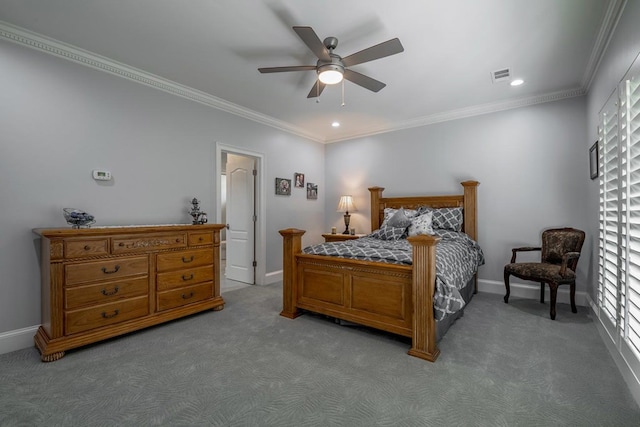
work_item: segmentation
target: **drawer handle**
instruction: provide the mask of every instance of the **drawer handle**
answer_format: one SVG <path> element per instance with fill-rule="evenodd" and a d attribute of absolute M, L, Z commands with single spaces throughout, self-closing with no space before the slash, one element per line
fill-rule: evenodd
<path fill-rule="evenodd" d="M 176 238 L 175 241 L 176 243 L 180 243 L 181 241 L 181 239 L 180 238 Z"/>
<path fill-rule="evenodd" d="M 101 269 L 104 274 L 111 274 L 115 273 L 119 271 L 120 267 L 119 265 L 116 265 L 114 270 L 109 271 L 105 268 L 107 267 L 102 267 L 102 269 Z"/>
<path fill-rule="evenodd" d="M 194 256 L 193 255 L 188 259 L 187 259 L 184 257 L 182 257 L 182 262 L 185 263 L 189 263 L 193 261 L 194 260 Z"/>
<path fill-rule="evenodd" d="M 203 240 L 203 238 L 201 237 L 199 237 L 198 241 L 202 242 Z"/>
<path fill-rule="evenodd" d="M 88 245 L 85 245 L 84 248 L 84 250 L 88 250 L 87 251 L 91 249 L 92 248 Z"/>
<path fill-rule="evenodd" d="M 183 282 L 184 281 L 192 280 L 194 278 L 194 274 L 193 273 L 189 275 L 191 276 L 182 275 Z"/>
<path fill-rule="evenodd" d="M 124 247 L 126 245 L 122 242 L 120 242 L 118 246 L 120 247 Z"/>
<path fill-rule="evenodd" d="M 119 314 L 119 310 L 117 308 L 112 314 L 108 314 L 105 312 L 103 312 L 101 313 L 103 318 L 107 319 L 112 318 L 118 315 Z"/>
<path fill-rule="evenodd" d="M 119 291 L 119 287 L 117 286 L 111 291 L 107 291 L 107 289 L 105 288 L 101 290 L 101 293 L 105 296 L 109 296 L 114 295 Z"/>
<path fill-rule="evenodd" d="M 186 300 L 187 299 L 193 298 L 194 294 L 195 293 L 191 292 L 187 295 L 188 294 L 182 294 L 182 298 Z"/>

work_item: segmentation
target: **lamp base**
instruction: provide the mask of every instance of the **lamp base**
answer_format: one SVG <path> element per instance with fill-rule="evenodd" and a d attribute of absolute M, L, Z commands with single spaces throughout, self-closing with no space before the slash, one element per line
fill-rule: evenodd
<path fill-rule="evenodd" d="M 350 219 L 350 215 L 348 212 L 344 214 L 345 230 L 342 234 L 346 234 L 346 235 L 350 234 L 349 229 Z"/>

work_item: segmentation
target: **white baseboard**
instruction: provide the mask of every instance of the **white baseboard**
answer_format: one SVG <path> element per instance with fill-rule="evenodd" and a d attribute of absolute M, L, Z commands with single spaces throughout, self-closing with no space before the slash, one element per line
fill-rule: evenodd
<path fill-rule="evenodd" d="M 517 297 L 515 298 L 540 299 L 540 288 L 539 284 L 531 283 L 510 282 L 510 298 Z M 478 292 L 484 292 L 505 295 L 506 292 L 504 282 L 482 279 L 478 279 Z M 557 297 L 557 303 L 570 303 L 570 294 L 568 286 L 562 286 L 558 288 Z M 583 306 L 587 306 L 586 292 L 582 291 L 576 291 L 575 299 L 576 305 Z M 545 295 L 545 301 L 548 303 L 550 294 L 548 285 L 546 286 Z"/>
<path fill-rule="evenodd" d="M 16 330 L 0 333 L 0 354 L 3 354 L 34 346 L 34 336 L 40 326 L 33 326 L 31 327 L 24 328 Z"/>
<path fill-rule="evenodd" d="M 265 275 L 265 283 L 263 284 L 267 285 L 275 283 L 283 280 L 283 270 L 279 270 L 279 271 L 270 272 Z"/>
<path fill-rule="evenodd" d="M 611 338 L 611 337 L 600 320 L 596 303 L 587 294 L 587 301 L 597 329 L 601 337 L 626 383 L 634 399 L 639 406 L 640 404 L 640 381 Z"/>

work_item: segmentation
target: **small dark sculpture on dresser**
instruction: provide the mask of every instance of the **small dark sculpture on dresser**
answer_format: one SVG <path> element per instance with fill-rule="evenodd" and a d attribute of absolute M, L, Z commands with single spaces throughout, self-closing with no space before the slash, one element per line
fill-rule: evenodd
<path fill-rule="evenodd" d="M 191 202 L 192 206 L 188 213 L 193 219 L 192 224 L 196 225 L 200 224 L 204 224 L 208 222 L 207 214 L 201 211 L 199 206 L 200 202 L 197 198 L 194 197 Z"/>

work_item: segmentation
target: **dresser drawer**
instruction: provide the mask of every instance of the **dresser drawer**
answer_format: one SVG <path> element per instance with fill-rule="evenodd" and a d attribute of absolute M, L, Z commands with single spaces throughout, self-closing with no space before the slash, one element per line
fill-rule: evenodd
<path fill-rule="evenodd" d="M 147 276 L 137 278 L 120 280 L 82 286 L 67 287 L 64 291 L 65 299 L 65 309 L 69 310 L 85 306 L 98 305 L 133 297 L 147 295 L 149 291 L 149 281 Z"/>
<path fill-rule="evenodd" d="M 157 287 L 158 291 L 171 289 L 185 286 L 194 285 L 199 283 L 213 280 L 213 266 L 209 264 L 209 266 L 186 269 L 161 273 L 157 275 Z"/>
<path fill-rule="evenodd" d="M 148 296 L 135 297 L 137 298 L 125 299 L 120 301 L 89 308 L 72 311 L 65 311 L 65 334 L 73 334 L 102 327 L 145 316 L 149 314 Z"/>
<path fill-rule="evenodd" d="M 179 248 L 186 247 L 186 233 L 176 233 L 168 234 L 147 235 L 143 237 L 139 236 L 125 236 L 112 238 L 112 253 L 114 254 L 147 251 L 162 249 Z"/>
<path fill-rule="evenodd" d="M 195 250 L 191 250 L 158 254 L 157 257 L 157 271 L 162 272 L 172 270 L 189 268 L 213 264 L 213 249 L 197 249 Z"/>
<path fill-rule="evenodd" d="M 139 256 L 137 257 L 132 257 L 72 264 L 65 265 L 65 277 L 67 286 L 99 280 L 111 280 L 123 277 L 148 274 L 148 256 Z"/>
<path fill-rule="evenodd" d="M 201 284 L 158 293 L 158 311 L 165 310 L 178 307 L 200 301 L 208 299 L 213 297 L 213 283 L 211 282 Z"/>
<path fill-rule="evenodd" d="M 100 239 L 68 240 L 64 241 L 64 254 L 65 258 L 71 258 L 108 255 L 109 251 L 109 240 L 105 237 Z"/>
<path fill-rule="evenodd" d="M 188 232 L 188 240 L 189 246 L 202 245 L 208 245 L 213 243 L 213 232 Z"/>

